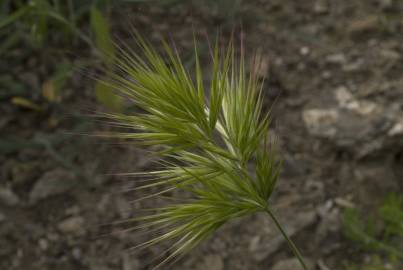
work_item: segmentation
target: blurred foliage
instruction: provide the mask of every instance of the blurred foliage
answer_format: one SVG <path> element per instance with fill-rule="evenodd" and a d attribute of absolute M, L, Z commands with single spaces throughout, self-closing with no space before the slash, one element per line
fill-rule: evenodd
<path fill-rule="evenodd" d="M 0 38 L 4 41 L 0 47 L 0 56 L 15 47 L 21 47 L 34 49 L 59 50 L 63 48 L 70 50 L 83 44 L 93 49 L 98 49 L 102 55 L 108 56 L 102 58 L 106 65 L 110 65 L 114 57 L 114 48 L 111 40 L 109 23 L 106 15 L 111 4 L 106 0 L 83 1 L 79 0 L 34 0 L 30 1 L 14 0 L 3 0 L 0 5 Z M 56 67 L 54 73 L 42 85 L 41 94 L 49 102 L 59 101 L 60 91 L 73 69 L 73 65 L 65 57 L 61 64 Z M 114 96 L 110 88 L 96 86 L 96 96 L 101 103 L 109 107 L 116 108 L 119 98 Z M 13 93 L 11 101 L 18 106 L 38 110 L 39 106 L 31 101 Z M 2 81 L 0 77 L 0 87 L 7 89 L 13 85 L 12 78 L 6 76 Z M 95 43 L 90 33 L 82 31 L 88 24 L 94 35 Z"/>
<path fill-rule="evenodd" d="M 386 200 L 384 204 L 380 207 L 379 212 L 382 219 L 385 223 L 385 236 L 394 236 L 394 235 L 398 236 L 403 237 L 403 196 L 401 195 L 391 194 Z"/>
<path fill-rule="evenodd" d="M 359 210 L 350 208 L 345 210 L 343 220 L 343 231 L 346 237 L 359 245 L 362 249 L 380 253 L 381 254 L 385 255 L 392 264 L 400 262 L 403 262 L 403 251 L 402 247 L 403 239 L 403 196 L 399 194 L 390 194 L 378 209 L 377 213 L 372 217 L 368 215 L 364 216 Z M 385 269 L 379 258 L 378 257 L 373 265 L 366 266 L 362 268 L 348 268 L 350 269 L 381 270 Z M 395 268 L 387 268 L 391 269 Z"/>
<path fill-rule="evenodd" d="M 392 265 L 388 264 L 385 265 L 385 264 L 381 258 L 379 256 L 375 255 L 373 257 L 372 255 L 370 262 L 359 266 L 355 264 L 354 264 L 347 266 L 346 270 L 392 270 L 394 269 Z"/>
<path fill-rule="evenodd" d="M 217 11 L 221 16 L 226 17 L 230 17 L 235 15 L 239 9 L 242 2 L 242 0 L 125 0 L 125 2 L 134 3 L 147 3 L 155 5 L 160 5 L 164 6 L 169 7 L 175 6 L 181 4 L 190 4 L 196 7 L 207 7 L 211 10 Z"/>
<path fill-rule="evenodd" d="M 110 27 L 108 22 L 96 6 L 92 6 L 90 13 L 91 23 L 91 27 L 95 35 L 96 46 L 101 53 L 102 58 L 105 64 L 107 69 L 112 69 L 116 57 L 115 53 L 115 49 L 110 32 Z M 109 109 L 117 111 L 121 110 L 123 106 L 123 102 L 121 97 L 115 94 L 113 89 L 109 86 L 97 80 L 95 87 L 97 101 L 109 108 Z"/>
<path fill-rule="evenodd" d="M 207 7 L 221 16 L 228 19 L 235 15 L 241 4 L 241 0 L 205 0 L 201 1 L 169 0 L 90 0 L 86 1 L 80 0 L 0 0 L 0 38 L 2 42 L 0 46 L 0 57 L 13 57 L 8 53 L 13 49 L 24 48 L 23 53 L 40 50 L 46 51 L 46 55 L 57 53 L 57 57 L 68 52 L 73 53 L 82 47 L 89 48 L 98 53 L 107 70 L 112 69 L 115 58 L 115 51 L 110 32 L 110 23 L 108 19 L 112 6 L 120 6 L 124 3 L 130 4 L 139 3 L 171 7 L 181 4 L 189 4 L 198 8 Z M 63 60 L 59 66 L 55 67 L 53 73 L 42 82 L 40 94 L 47 102 L 60 102 L 60 95 L 67 78 L 72 74 L 73 66 L 68 57 L 62 56 Z M 7 90 L 1 91 L 0 98 L 6 98 L 16 105 L 35 110 L 39 110 L 40 106 L 33 101 L 27 91 L 23 95 L 24 87 L 19 80 L 8 74 L 0 74 L 0 90 Z M 119 110 L 124 106 L 121 97 L 115 95 L 112 89 L 104 84 L 96 83 L 95 89 L 97 101 L 110 109 Z M 15 61 L 15 58 L 6 61 Z"/>
<path fill-rule="evenodd" d="M 78 39 L 92 45 L 91 39 L 78 28 L 86 18 L 92 5 L 91 1 L 69 0 L 62 1 L 58 0 L 33 0 L 29 1 L 15 0 L 2 0 L 0 8 L 0 37 L 5 41 L 1 47 L 0 55 L 13 46 L 22 44 L 38 48 L 46 46 L 66 46 L 77 45 Z"/>

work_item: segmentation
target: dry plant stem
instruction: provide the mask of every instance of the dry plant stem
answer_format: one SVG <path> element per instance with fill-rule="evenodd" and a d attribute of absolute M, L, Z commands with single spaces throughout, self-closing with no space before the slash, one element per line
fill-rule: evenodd
<path fill-rule="evenodd" d="M 298 249 L 293 242 L 288 236 L 286 232 L 284 230 L 272 211 L 267 207 L 265 210 L 269 215 L 276 225 L 279 230 L 280 231 L 295 255 L 301 264 L 304 270 L 308 270 L 308 267 L 307 267 L 301 254 Z"/>

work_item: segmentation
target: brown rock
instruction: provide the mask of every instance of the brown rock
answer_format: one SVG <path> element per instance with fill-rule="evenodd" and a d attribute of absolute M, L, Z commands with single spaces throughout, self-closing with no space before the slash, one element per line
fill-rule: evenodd
<path fill-rule="evenodd" d="M 279 250 L 285 243 L 285 239 L 278 231 L 273 223 L 273 228 L 269 234 L 264 237 L 253 238 L 250 244 L 249 249 L 251 253 L 256 261 L 262 261 Z M 279 216 L 280 222 L 283 226 L 289 237 L 291 237 L 297 234 L 302 230 L 316 221 L 317 216 L 314 210 L 307 211 L 298 213 L 287 219 L 287 223 L 282 221 L 285 220 L 285 217 Z"/>
<path fill-rule="evenodd" d="M 20 203 L 18 196 L 13 192 L 9 189 L 5 188 L 0 188 L 0 203 L 3 203 L 8 206 L 15 206 Z"/>
<path fill-rule="evenodd" d="M 290 258 L 288 259 L 282 260 L 276 263 L 272 268 L 272 270 L 301 270 L 303 269 L 300 263 L 297 258 Z M 312 269 L 310 266 L 309 269 Z"/>
<path fill-rule="evenodd" d="M 209 255 L 205 257 L 203 263 L 196 269 L 205 270 L 205 269 L 212 270 L 223 270 L 224 268 L 224 263 L 220 255 Z"/>
<path fill-rule="evenodd" d="M 84 226 L 83 228 L 84 223 L 84 219 L 82 217 L 76 216 L 78 217 L 71 217 L 64 220 L 58 224 L 58 228 L 61 232 L 66 233 L 82 233 L 84 230 Z"/>
<path fill-rule="evenodd" d="M 32 189 L 29 196 L 31 202 L 34 203 L 42 199 L 55 195 L 63 193 L 68 191 L 74 186 L 76 179 L 73 173 L 62 169 L 55 169 L 44 174 L 36 183 Z"/>
<path fill-rule="evenodd" d="M 347 30 L 351 35 L 359 34 L 361 33 L 368 32 L 372 32 L 377 30 L 379 26 L 379 20 L 378 16 L 374 15 L 365 18 L 361 18 L 356 20 L 351 23 Z"/>

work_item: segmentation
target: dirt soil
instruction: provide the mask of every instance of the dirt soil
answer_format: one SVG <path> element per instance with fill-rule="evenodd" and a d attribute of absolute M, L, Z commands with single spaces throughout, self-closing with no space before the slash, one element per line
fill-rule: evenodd
<path fill-rule="evenodd" d="M 210 6 L 178 5 L 169 8 L 142 4 L 130 9 L 118 10 L 113 18 L 115 34 L 128 41 L 130 28 L 129 20 L 147 38 L 154 42 L 160 37 L 168 37 L 175 41 L 182 52 L 192 54 L 193 31 L 213 36 L 220 27 L 223 41 L 228 39 L 235 23 L 235 37 L 240 38 L 242 31 L 248 53 L 256 51 L 263 61 L 258 74 L 266 79 L 264 91 L 267 99 L 267 108 L 272 105 L 273 119 L 272 132 L 278 139 L 284 166 L 278 186 L 272 201 L 272 207 L 314 270 L 344 269 L 347 262 L 364 262 L 369 256 L 342 236 L 341 214 L 346 207 L 355 206 L 371 210 L 388 191 L 403 192 L 403 2 L 390 0 L 309 0 L 303 1 L 287 0 L 243 1 L 234 16 L 222 16 L 223 11 Z M 5 99 L 1 100 L 0 117 L 0 269 L 44 270 L 48 269 L 69 270 L 124 270 L 151 269 L 150 264 L 166 247 L 158 246 L 137 253 L 124 251 L 143 240 L 145 236 L 128 232 L 102 236 L 113 231 L 107 224 L 135 215 L 143 203 L 132 203 L 141 193 L 120 193 L 126 188 L 132 187 L 133 183 L 110 173 L 144 170 L 150 167 L 151 161 L 144 151 L 131 145 L 112 143 L 74 134 L 106 128 L 82 116 L 79 112 L 87 108 L 94 110 L 100 108 L 94 101 L 92 83 L 79 73 L 73 75 L 59 105 L 44 104 L 45 110 L 35 111 L 15 106 Z M 292 254 L 274 226 L 263 213 L 228 223 L 211 238 L 175 264 L 164 269 L 230 270 L 245 269 L 299 269 Z M 58 60 L 32 54 L 19 63 L 14 73 L 28 87 L 38 90 Z M 208 67 L 208 49 L 201 51 Z M 200 44 L 208 43 L 201 37 Z"/>

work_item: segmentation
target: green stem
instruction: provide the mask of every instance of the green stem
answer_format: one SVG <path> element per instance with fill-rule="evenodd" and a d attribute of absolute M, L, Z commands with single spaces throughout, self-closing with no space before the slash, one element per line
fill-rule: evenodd
<path fill-rule="evenodd" d="M 269 215 L 276 225 L 279 230 L 280 231 L 287 242 L 289 246 L 292 250 L 294 254 L 297 258 L 301 264 L 304 270 L 308 270 L 308 267 L 307 267 L 301 254 L 298 249 L 293 242 L 288 236 L 286 232 L 284 230 L 282 226 L 277 219 L 272 211 L 267 207 L 265 210 L 265 212 L 269 214 Z"/>

